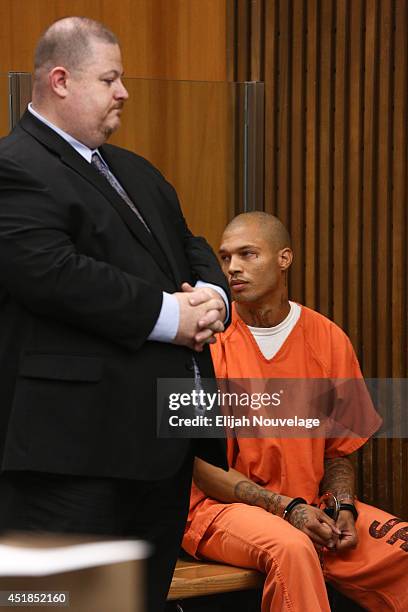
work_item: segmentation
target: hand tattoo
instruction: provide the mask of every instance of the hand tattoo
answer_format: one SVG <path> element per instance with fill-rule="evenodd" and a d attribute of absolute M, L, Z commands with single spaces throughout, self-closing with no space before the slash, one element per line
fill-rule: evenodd
<path fill-rule="evenodd" d="M 299 504 L 290 512 L 289 516 L 289 520 L 290 524 L 298 529 L 302 530 L 304 527 L 308 519 L 308 514 L 307 509 L 304 504 Z"/>

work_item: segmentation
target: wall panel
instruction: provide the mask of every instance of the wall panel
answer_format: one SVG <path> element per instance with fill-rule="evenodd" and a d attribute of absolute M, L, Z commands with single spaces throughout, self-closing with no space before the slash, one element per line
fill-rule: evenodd
<path fill-rule="evenodd" d="M 205 237 L 217 249 L 223 230 L 233 213 L 236 196 L 235 177 L 238 171 L 235 165 L 235 125 L 237 113 L 237 91 L 235 85 L 228 83 L 124 79 L 130 95 L 128 104 L 124 111 L 122 129 L 110 140 L 137 152 L 155 163 L 176 188 L 192 231 Z"/>
<path fill-rule="evenodd" d="M 265 170 L 265 210 L 278 215 L 289 227 L 293 238 L 295 258 L 291 279 L 291 296 L 334 319 L 350 336 L 367 377 L 408 377 L 407 301 L 408 289 L 408 215 L 407 211 L 408 81 L 407 47 L 408 35 L 408 2 L 404 0 L 256 0 L 265 12 L 263 38 L 266 99 Z M 407 517 L 408 503 L 408 440 L 371 440 L 360 453 L 357 465 L 362 498 Z"/>
<path fill-rule="evenodd" d="M 82 15 L 102 21 L 118 35 L 121 40 L 126 76 L 137 77 L 199 80 L 224 80 L 226 76 L 226 37 L 227 21 L 226 0 L 108 0 L 0 0 L 0 72 L 11 70 L 31 72 L 33 51 L 37 40 L 44 29 L 55 20 L 68 15 Z"/>
<path fill-rule="evenodd" d="M 113 30 L 120 39 L 126 76 L 150 79 L 210 81 L 224 81 L 227 77 L 227 57 L 230 52 L 227 13 L 233 18 L 232 4 L 229 0 L 0 0 L 0 72 L 14 71 L 31 71 L 33 52 L 40 34 L 50 23 L 64 16 L 77 14 L 100 20 Z M 232 118 L 225 115 L 225 97 L 204 90 L 201 98 L 194 97 L 196 107 L 189 106 L 187 98 L 174 96 L 174 90 L 164 85 L 159 90 L 159 99 L 129 100 L 126 122 L 113 141 L 148 157 L 177 188 L 187 220 L 195 233 L 204 234 L 215 248 L 232 206 L 231 166 L 234 152 L 231 142 Z M 1 117 L 5 116 L 6 96 L 1 96 Z M 207 125 L 208 131 L 201 134 L 191 127 Z M 131 115 L 136 110 L 143 114 L 132 120 Z M 4 125 L 0 124 L 1 134 L 6 132 Z M 165 125 L 165 120 L 171 120 L 173 125 Z M 219 117 L 225 118 L 220 125 Z"/>

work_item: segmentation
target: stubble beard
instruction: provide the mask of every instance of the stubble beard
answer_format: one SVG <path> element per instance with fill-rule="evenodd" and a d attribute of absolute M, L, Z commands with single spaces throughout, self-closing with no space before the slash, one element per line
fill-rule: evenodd
<path fill-rule="evenodd" d="M 116 130 L 118 128 L 114 128 L 109 126 L 105 126 L 102 131 L 104 137 L 104 141 L 106 142 Z"/>

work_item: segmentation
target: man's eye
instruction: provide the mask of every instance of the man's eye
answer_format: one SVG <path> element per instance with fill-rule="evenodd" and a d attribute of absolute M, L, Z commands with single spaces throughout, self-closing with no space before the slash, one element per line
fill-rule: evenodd
<path fill-rule="evenodd" d="M 110 85 L 114 82 L 113 79 L 103 79 L 103 81 L 109 85 Z"/>
<path fill-rule="evenodd" d="M 222 262 L 230 261 L 228 260 L 231 258 L 227 257 L 229 256 L 223 255 L 220 257 Z"/>

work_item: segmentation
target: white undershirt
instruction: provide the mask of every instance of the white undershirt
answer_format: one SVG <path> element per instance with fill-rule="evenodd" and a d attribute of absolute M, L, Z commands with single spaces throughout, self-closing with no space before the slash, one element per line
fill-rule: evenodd
<path fill-rule="evenodd" d="M 295 326 L 301 314 L 301 306 L 293 302 L 289 302 L 290 307 L 290 311 L 286 318 L 282 322 L 275 326 L 266 328 L 263 328 L 248 326 L 248 328 L 252 334 L 265 358 L 270 359 L 277 353 Z"/>

